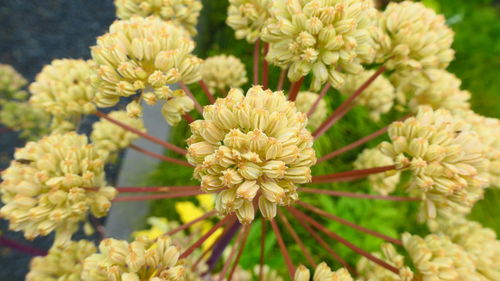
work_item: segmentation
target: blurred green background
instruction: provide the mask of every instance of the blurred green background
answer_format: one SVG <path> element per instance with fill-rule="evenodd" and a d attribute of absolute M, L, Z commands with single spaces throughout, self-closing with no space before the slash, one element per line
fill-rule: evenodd
<path fill-rule="evenodd" d="M 499 5 L 490 0 L 426 0 L 424 4 L 445 15 L 449 24 L 456 33 L 454 47 L 456 51 L 456 59 L 448 69 L 463 80 L 462 87 L 473 93 L 471 102 L 474 110 L 484 116 L 500 118 L 500 84 L 498 80 L 500 72 L 500 37 Z M 301 199 L 307 202 L 313 200 L 316 205 L 327 211 L 366 227 L 394 237 L 405 231 L 425 235 L 427 231 L 426 226 L 415 224 L 416 203 L 386 202 L 382 201 L 306 195 L 302 194 Z M 226 0 L 204 0 L 203 14 L 200 20 L 200 31 L 197 38 L 198 46 L 196 52 L 202 58 L 222 53 L 235 55 L 247 64 L 247 73 L 251 75 L 251 66 L 252 46 L 241 40 L 235 40 L 233 30 L 225 25 L 227 4 Z M 323 155 L 371 133 L 400 117 L 402 113 L 394 112 L 388 114 L 376 123 L 369 119 L 364 109 L 357 107 L 314 144 L 318 155 Z M 485 199 L 477 204 L 470 217 L 500 233 L 500 222 L 493 214 L 499 214 L 500 190 L 489 189 L 485 195 Z M 191 170 L 164 163 L 151 175 L 150 185 L 186 185 L 188 181 L 197 184 L 191 177 Z M 370 251 L 378 251 L 381 240 L 362 234 L 342 225 L 316 217 L 327 227 L 359 246 Z M 323 174 L 351 170 L 353 161 L 362 148 L 315 166 L 312 174 Z M 252 228 L 248 244 L 242 258 L 242 267 L 250 269 L 259 256 L 260 223 L 255 223 Z M 315 256 L 325 260 L 335 267 L 339 266 L 321 248 L 293 219 L 292 224 Z M 159 216 L 166 216 L 170 219 L 177 218 L 173 206 L 173 200 L 153 202 L 150 215 Z M 366 182 L 358 182 L 325 185 L 320 188 L 345 190 L 359 192 L 370 192 Z M 304 257 L 300 249 L 293 241 L 289 235 L 284 236 L 295 263 L 303 262 Z M 327 239 L 335 250 L 351 263 L 355 263 L 359 257 L 341 245 Z M 187 126 L 181 125 L 173 130 L 173 142 L 181 146 L 185 146 Z M 272 267 L 284 272 L 284 264 L 280 254 L 267 255 L 266 262 Z M 338 93 L 330 91 L 327 101 L 330 108 L 335 108 L 342 101 Z M 277 251 L 274 235 L 268 234 L 266 252 Z M 270 88 L 276 85 L 279 70 L 271 67 Z M 373 147 L 385 138 L 381 136 L 364 147 Z M 193 88 L 203 100 L 198 88 Z"/>

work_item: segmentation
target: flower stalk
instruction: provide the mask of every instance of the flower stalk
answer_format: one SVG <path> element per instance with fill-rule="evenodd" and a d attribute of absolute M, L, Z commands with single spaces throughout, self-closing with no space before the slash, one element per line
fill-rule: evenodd
<path fill-rule="evenodd" d="M 194 103 L 196 109 L 201 115 L 203 111 L 203 108 L 189 89 L 184 83 L 180 82 L 179 81 L 179 85 L 186 94 L 186 95 L 190 97 Z"/>
<path fill-rule="evenodd" d="M 349 171 L 317 176 L 313 176 L 311 183 L 326 183 L 335 182 L 350 181 L 360 179 L 372 174 L 380 173 L 396 169 L 396 165 L 389 165 L 385 166 L 373 168 Z"/>
<path fill-rule="evenodd" d="M 192 167 L 190 168 L 194 167 L 186 161 L 178 159 L 173 158 L 155 153 L 145 149 L 133 144 L 130 144 L 129 147 L 137 151 L 153 158 L 155 158 L 163 161 L 172 163 L 187 167 Z"/>

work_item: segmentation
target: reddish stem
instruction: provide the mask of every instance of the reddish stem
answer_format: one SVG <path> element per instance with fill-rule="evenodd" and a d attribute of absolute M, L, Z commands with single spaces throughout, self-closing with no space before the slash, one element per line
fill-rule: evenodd
<path fill-rule="evenodd" d="M 329 84 L 328 82 L 323 88 L 318 96 L 316 100 L 307 113 L 307 116 L 310 117 L 315 111 L 320 102 L 324 97 L 328 91 L 331 86 L 330 82 Z"/>
<path fill-rule="evenodd" d="M 267 225 L 267 221 L 263 219 L 261 219 L 261 232 L 260 251 L 260 255 L 259 274 L 259 281 L 263 281 L 264 273 L 265 248 L 266 234 Z"/>
<path fill-rule="evenodd" d="M 27 245 L 23 244 L 5 237 L 4 235 L 0 235 L 0 245 L 1 245 L 5 247 L 10 248 L 23 253 L 34 256 L 43 256 L 47 255 L 47 251 L 43 250 Z"/>
<path fill-rule="evenodd" d="M 186 258 L 188 256 L 197 248 L 201 246 L 213 233 L 230 219 L 232 218 L 232 215 L 228 215 L 222 219 L 207 232 L 197 241 L 192 245 L 184 252 L 181 254 L 180 259 Z"/>
<path fill-rule="evenodd" d="M 253 83 L 254 85 L 258 85 L 259 83 L 259 63 L 260 57 L 259 59 L 260 51 L 260 39 L 257 39 L 254 46 L 253 57 Z"/>
<path fill-rule="evenodd" d="M 364 227 L 356 224 L 344 219 L 334 215 L 326 212 L 309 204 L 305 203 L 306 202 L 297 201 L 298 204 L 307 209 L 317 214 L 333 220 L 362 232 L 366 233 L 373 236 L 386 240 L 388 242 L 402 246 L 402 242 L 399 240 L 385 235 L 373 230 Z"/>
<path fill-rule="evenodd" d="M 201 114 L 202 114 L 203 110 L 203 108 L 199 103 L 195 97 L 189 89 L 184 83 L 180 82 L 179 83 L 179 84 L 182 89 L 186 94 L 187 95 L 191 98 L 194 103 L 194 105 L 197 111 Z"/>
<path fill-rule="evenodd" d="M 227 281 L 231 281 L 235 271 L 240 259 L 244 249 L 250 232 L 251 224 L 244 227 L 246 228 L 244 231 L 244 236 L 239 247 L 238 253 L 232 267 L 228 278 Z"/>
<path fill-rule="evenodd" d="M 208 99 L 211 105 L 212 104 L 215 102 L 215 98 L 211 93 L 207 85 L 204 81 L 205 80 L 199 80 L 199 82 L 198 82 L 202 89 Z"/>
<path fill-rule="evenodd" d="M 399 270 L 395 267 L 389 264 L 381 259 L 358 247 L 339 235 L 329 230 L 318 222 L 300 211 L 293 207 L 288 207 L 289 210 L 293 210 L 300 220 L 302 219 L 305 220 L 313 226 L 328 236 L 343 244 L 358 254 L 363 256 L 373 262 L 396 274 L 399 274 Z"/>
<path fill-rule="evenodd" d="M 187 123 L 190 124 L 193 122 L 194 122 L 194 118 L 190 115 L 188 114 L 190 113 L 186 113 L 182 115 L 182 116 Z"/>
<path fill-rule="evenodd" d="M 263 89 L 267 89 L 269 84 L 269 79 L 268 75 L 269 69 L 269 64 L 265 57 L 266 57 L 267 54 L 269 50 L 269 43 L 265 43 L 264 46 L 264 53 L 263 64 L 263 68 L 262 79 Z"/>
<path fill-rule="evenodd" d="M 279 218 L 281 219 L 287 230 L 292 236 L 295 241 L 299 246 L 304 254 L 305 257 L 311 267 L 316 268 L 317 265 L 311 255 L 309 251 L 305 246 L 303 242 L 290 224 L 288 220 L 284 214 L 278 209 Z"/>
<path fill-rule="evenodd" d="M 290 90 L 288 96 L 289 101 L 295 101 L 300 90 L 302 84 L 305 78 L 306 77 L 301 77 L 298 81 L 294 82 L 290 87 Z"/>
<path fill-rule="evenodd" d="M 191 190 L 200 190 L 201 186 L 158 186 L 156 187 L 116 187 L 117 191 L 119 191 L 119 193 L 128 193 L 147 192 L 173 192 Z"/>
<path fill-rule="evenodd" d="M 164 147 L 182 155 L 188 154 L 187 153 L 187 151 L 179 147 L 155 137 L 141 131 L 125 124 L 108 116 L 108 115 L 102 112 L 98 111 L 94 114 L 101 118 L 103 118 L 114 124 L 119 126 L 140 136 L 150 141 L 158 144 Z"/>
<path fill-rule="evenodd" d="M 394 201 L 420 201 L 420 199 L 415 197 L 388 196 L 382 195 L 374 195 L 370 194 L 356 193 L 340 191 L 326 190 L 310 188 L 303 187 L 298 189 L 299 192 L 311 193 L 316 194 L 322 194 L 341 197 L 348 197 L 355 198 L 372 199 L 387 200 Z"/>
<path fill-rule="evenodd" d="M 234 256 L 235 255 L 239 244 L 243 238 L 246 229 L 246 225 L 242 230 L 240 230 L 236 238 L 235 242 L 231 248 L 229 255 L 225 262 L 222 270 L 219 275 L 219 281 L 223 281 L 228 270 L 230 266 Z"/>
<path fill-rule="evenodd" d="M 232 222 L 228 222 L 228 223 L 224 225 L 224 229 L 221 235 L 218 236 L 212 243 L 200 256 L 192 266 L 192 270 L 194 270 L 200 262 L 208 253 L 214 249 L 214 248 L 219 242 L 227 233 L 231 228 L 235 222 L 231 223 Z"/>
<path fill-rule="evenodd" d="M 311 183 L 325 183 L 345 181 L 349 181 L 362 178 L 372 174 L 381 173 L 387 171 L 396 169 L 396 165 L 389 165 L 387 166 L 377 167 L 373 168 L 356 170 L 349 171 L 317 176 L 313 176 Z"/>
<path fill-rule="evenodd" d="M 166 233 L 166 235 L 170 236 L 178 232 L 186 229 L 195 224 L 212 216 L 216 214 L 216 211 L 214 210 L 209 212 L 208 212 L 201 216 L 195 219 L 176 228 Z"/>
<path fill-rule="evenodd" d="M 279 229 L 275 221 L 274 220 L 270 220 L 271 226 L 274 232 L 278 242 L 280 249 L 281 253 L 282 253 L 285 260 L 286 265 L 287 265 L 291 280 L 294 280 L 295 268 L 287 250 Z"/>
<path fill-rule="evenodd" d="M 365 82 L 347 99 L 336 109 L 328 119 L 324 121 L 322 125 L 312 134 L 316 138 L 320 137 L 323 134 L 334 124 L 349 111 L 348 109 L 350 105 L 353 105 L 353 101 L 369 86 L 372 82 L 386 70 L 386 66 L 382 66 Z"/>
<path fill-rule="evenodd" d="M 192 196 L 193 196 L 206 193 L 200 190 L 190 190 L 188 191 L 181 192 L 177 192 L 162 194 L 146 195 L 130 196 L 118 197 L 112 200 L 114 202 L 120 202 L 137 201 L 152 200 L 161 199 L 174 198 Z"/>
<path fill-rule="evenodd" d="M 187 167 L 193 167 L 191 164 L 186 161 L 169 157 L 152 152 L 140 147 L 130 143 L 129 147 L 137 151 L 149 156 L 163 161 L 172 163 L 180 165 Z"/>
<path fill-rule="evenodd" d="M 348 271 L 352 273 L 350 274 L 356 275 L 356 271 L 339 255 L 323 240 L 319 234 L 306 223 L 302 220 L 301 220 L 299 216 L 287 207 L 288 210 L 297 220 L 306 230 L 309 234 L 311 234 L 316 241 L 338 262 L 344 267 L 348 269 Z"/>
<path fill-rule="evenodd" d="M 280 74 L 277 87 L 277 91 L 281 91 L 283 89 L 285 78 L 287 73 L 287 69 L 282 69 L 280 73 Z"/>

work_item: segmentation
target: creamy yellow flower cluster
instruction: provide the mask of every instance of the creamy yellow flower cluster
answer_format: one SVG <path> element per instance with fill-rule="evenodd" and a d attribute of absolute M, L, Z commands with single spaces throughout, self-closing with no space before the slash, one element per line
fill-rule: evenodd
<path fill-rule="evenodd" d="M 91 48 L 93 59 L 97 66 L 96 74 L 91 81 L 97 90 L 96 102 L 99 106 L 106 107 L 116 105 L 121 97 L 128 97 L 141 93 L 139 97 L 149 104 L 155 104 L 159 101 L 164 100 L 163 111 L 168 122 L 174 124 L 180 121 L 182 114 L 193 109 L 194 103 L 181 91 L 174 91 L 167 85 L 182 82 L 188 84 L 200 80 L 201 76 L 199 69 L 202 60 L 191 54 L 194 44 L 188 33 L 181 28 L 169 22 L 165 22 L 155 17 L 142 18 L 137 16 L 127 20 L 117 21 L 110 26 L 109 32 L 98 38 L 97 45 Z M 126 109 L 130 114 L 136 116 L 141 114 L 139 103 L 134 103 Z"/>
<path fill-rule="evenodd" d="M 229 0 L 230 5 L 228 9 L 228 16 L 226 22 L 228 25 L 236 31 L 236 38 L 241 39 L 246 39 L 249 43 L 253 43 L 260 38 L 262 30 L 264 27 L 269 16 L 269 10 L 273 1 L 269 0 Z"/>
<path fill-rule="evenodd" d="M 230 88 L 237 88 L 244 84 L 248 81 L 245 66 L 240 59 L 230 55 L 217 55 L 219 56 L 210 57 L 205 60 L 200 70 L 203 79 L 207 84 L 211 92 L 218 91 L 225 94 Z"/>
<path fill-rule="evenodd" d="M 193 0 L 115 0 L 114 3 L 116 7 L 116 13 L 118 18 L 123 19 L 128 19 L 134 16 L 141 16 L 143 17 L 156 16 L 166 21 L 170 21 L 182 27 L 192 35 L 196 35 L 196 25 L 198 21 L 199 14 L 202 7 L 201 1 Z"/>
<path fill-rule="evenodd" d="M 326 263 L 322 262 L 316 267 L 312 280 L 310 277 L 310 271 L 305 266 L 301 265 L 296 269 L 294 277 L 294 281 L 329 281 L 333 280 L 344 281 L 353 281 L 353 279 L 349 273 L 344 267 L 334 272 Z"/>
<path fill-rule="evenodd" d="M 215 104 L 206 106 L 203 113 L 204 119 L 191 123 L 192 136 L 188 140 L 188 161 L 196 166 L 194 176 L 201 181 L 202 189 L 208 192 L 217 192 L 216 209 L 223 214 L 235 212 L 242 223 L 250 223 L 254 218 L 254 198 L 260 193 L 259 208 L 265 218 L 270 219 L 276 216 L 277 205 L 288 205 L 298 198 L 295 184 L 304 183 L 311 181 L 310 167 L 317 161 L 312 146 L 312 135 L 305 129 L 307 118 L 305 114 L 297 112 L 294 103 L 288 101 L 283 93 L 264 90 L 259 86 L 253 86 L 244 97 L 242 90 L 232 89 L 226 98 L 217 100 Z"/>
<path fill-rule="evenodd" d="M 86 220 L 89 213 L 97 217 L 105 216 L 111 205 L 111 201 L 117 193 L 113 187 L 106 186 L 104 175 L 104 162 L 92 145 L 87 144 L 87 137 L 73 133 L 68 133 L 63 135 L 53 135 L 43 138 L 37 142 L 30 142 L 23 148 L 17 150 L 9 168 L 2 172 L 3 181 L 0 185 L 4 205 L 0 211 L 1 215 L 10 221 L 10 229 L 17 231 L 23 231 L 26 239 L 33 239 L 38 236 L 45 236 L 54 230 L 56 234 L 55 245 L 67 243 L 77 229 L 80 222 Z"/>
<path fill-rule="evenodd" d="M 1 102 L 0 115 L 0 123 L 16 131 L 20 132 L 19 136 L 31 141 L 36 140 L 49 133 L 50 121 L 50 115 L 41 109 L 35 108 L 26 102 L 10 101 Z"/>
<path fill-rule="evenodd" d="M 307 127 L 311 129 L 315 129 L 320 126 L 322 122 L 326 119 L 328 112 L 327 103 L 326 105 L 325 99 L 321 99 L 313 113 L 308 117 Z M 315 93 L 307 91 L 303 91 L 299 93 L 295 102 L 298 111 L 307 114 L 316 101 L 319 95 Z"/>
<path fill-rule="evenodd" d="M 411 269 L 405 264 L 404 257 L 398 253 L 392 244 L 386 243 L 381 245 L 382 253 L 373 253 L 374 256 L 385 261 L 399 270 L 399 274 L 395 274 L 395 273 L 384 268 L 363 257 L 359 261 L 357 265 L 357 269 L 360 276 L 359 281 L 370 281 L 374 280 L 393 281 L 410 281 L 414 280 L 414 275 Z"/>
<path fill-rule="evenodd" d="M 27 95 L 27 92 L 21 89 L 28 83 L 26 79 L 20 74 L 11 66 L 6 64 L 0 64 L 0 104 L 8 100 L 14 99 L 21 100 L 25 99 Z"/>

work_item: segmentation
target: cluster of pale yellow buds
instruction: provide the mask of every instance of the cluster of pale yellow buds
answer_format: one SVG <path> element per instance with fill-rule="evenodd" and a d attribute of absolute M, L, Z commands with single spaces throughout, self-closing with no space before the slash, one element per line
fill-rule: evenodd
<path fill-rule="evenodd" d="M 129 146 L 134 141 L 140 137 L 132 132 L 114 124 L 102 118 L 100 121 L 94 123 L 92 132 L 90 138 L 97 152 L 101 155 L 103 159 L 107 159 L 107 161 L 114 161 L 116 158 L 119 151 Z M 146 131 L 143 120 L 138 118 L 129 117 L 125 111 L 115 111 L 108 114 L 112 119 L 117 120 L 131 127 L 144 132 Z"/>
<path fill-rule="evenodd" d="M 182 82 L 188 84 L 201 80 L 201 75 L 199 70 L 202 60 L 191 54 L 195 44 L 187 32 L 180 27 L 155 17 L 142 18 L 137 16 L 130 19 L 117 21 L 110 26 L 109 32 L 97 39 L 97 45 L 91 49 L 93 59 L 97 66 L 96 75 L 92 78 L 92 83 L 97 89 L 96 101 L 99 106 L 106 107 L 115 106 L 121 97 L 128 97 L 141 92 L 140 98 L 148 104 L 155 104 L 161 100 L 165 101 L 162 111 L 179 118 L 167 118 L 168 123 L 180 120 L 182 115 L 193 108 L 194 104 L 185 97 L 182 91 L 175 92 L 167 85 Z M 142 110 L 139 101 L 127 107 L 127 111 L 134 116 L 140 115 Z"/>
<path fill-rule="evenodd" d="M 407 191 L 422 198 L 422 204 L 419 216 L 420 222 L 435 219 L 438 214 L 465 213 L 469 212 L 474 203 L 482 197 L 483 189 L 488 183 L 488 176 L 484 174 L 488 163 L 484 155 L 483 147 L 477 133 L 473 131 L 465 121 L 455 117 L 448 111 L 441 109 L 435 111 L 430 107 L 421 105 L 416 116 L 407 119 L 403 122 L 399 121 L 390 125 L 389 134 L 391 141 L 382 143 L 380 147 L 381 151 L 393 159 L 398 169 L 409 169 L 413 174 Z"/>
<path fill-rule="evenodd" d="M 355 103 L 362 106 L 366 107 L 369 113 L 370 118 L 375 121 L 379 121 L 381 115 L 390 111 L 393 106 L 396 96 L 396 92 L 394 87 L 388 79 L 381 75 L 378 77 L 363 91 L 361 95 L 356 98 Z M 374 70 L 367 70 L 355 75 L 351 74 L 345 76 L 345 82 L 339 89 L 340 93 L 345 96 L 350 96 L 366 82 L 375 72 Z"/>
<path fill-rule="evenodd" d="M 454 57 L 454 52 L 451 46 L 453 41 L 454 33 L 445 23 L 445 19 L 443 15 L 437 15 L 434 10 L 427 8 L 421 3 L 409 1 L 405 1 L 400 3 L 390 3 L 386 9 L 382 14 L 379 22 L 384 33 L 386 33 L 385 39 L 377 41 L 385 50 L 387 61 L 385 65 L 391 69 L 396 69 L 400 70 L 409 69 L 421 69 L 438 68 L 445 69 Z"/>
<path fill-rule="evenodd" d="M 278 0 L 273 2 L 270 11 L 271 16 L 263 29 L 261 37 L 265 41 L 270 43 L 266 60 L 282 68 L 289 68 L 288 77 L 293 83 L 312 72 L 313 76 L 311 87 L 314 91 L 318 90 L 327 81 L 335 87 L 340 86 L 344 80 L 342 73 L 359 74 L 363 69 L 362 63 L 372 61 L 375 55 L 374 43 L 370 34 L 370 27 L 373 23 L 373 19 L 376 13 L 372 0 Z"/>
<path fill-rule="evenodd" d="M 460 89 L 461 84 L 461 80 L 454 75 L 445 70 L 437 69 L 429 69 L 427 70 L 403 71 L 398 71 L 391 75 L 391 80 L 396 87 L 398 95 L 398 101 L 403 104 L 408 103 L 409 108 L 413 111 L 417 110 L 418 106 L 423 105 L 428 105 L 435 109 L 443 108 L 455 113 L 461 111 L 468 111 L 470 107 L 469 101 L 471 94 L 467 91 Z"/>
<path fill-rule="evenodd" d="M 422 280 L 425 281 L 448 281 L 463 280 L 480 281 L 485 279 L 476 271 L 474 262 L 465 250 L 461 247 L 453 243 L 448 236 L 432 234 L 428 235 L 424 238 L 414 235 L 405 232 L 402 237 L 402 242 Z"/>
<path fill-rule="evenodd" d="M 183 277 L 185 269 L 179 260 L 180 252 L 179 248 L 172 245 L 170 237 L 163 235 L 154 240 L 142 236 L 130 243 L 126 241 L 109 238 L 102 241 L 99 246 L 99 253 L 94 254 L 87 258 L 84 263 L 82 275 L 82 281 L 105 281 L 109 280 L 124 281 L 177 281 L 184 280 Z"/>
<path fill-rule="evenodd" d="M 169 21 L 182 27 L 192 35 L 197 35 L 196 27 L 202 6 L 201 1 L 195 0 L 114 0 L 114 5 L 115 3 L 117 17 L 121 19 L 128 19 L 134 16 L 139 16 L 143 17 L 156 16 L 165 21 Z"/>
<path fill-rule="evenodd" d="M 116 194 L 116 190 L 112 187 L 105 186 L 104 171 L 104 162 L 95 150 L 93 146 L 87 143 L 87 137 L 73 133 L 68 133 L 63 135 L 53 135 L 43 138 L 37 142 L 30 142 L 24 147 L 15 152 L 14 159 L 6 170 L 1 173 L 3 181 L 0 185 L 4 205 L 0 211 L 0 215 L 10 221 L 10 229 L 17 231 L 23 231 L 26 239 L 32 239 L 38 236 L 45 236 L 54 230 L 56 234 L 55 245 L 67 243 L 77 229 L 80 222 L 86 220 L 89 213 L 97 217 L 105 216 L 111 205 L 111 200 Z"/>
<path fill-rule="evenodd" d="M 259 38 L 269 16 L 269 10 L 271 6 L 272 0 L 229 0 L 228 16 L 226 21 L 227 25 L 235 30 L 236 39 L 246 39 L 249 43 L 253 43 Z"/>
<path fill-rule="evenodd" d="M 35 107 L 43 109 L 57 119 L 77 118 L 82 114 L 90 114 L 96 111 L 96 107 L 93 101 L 95 97 L 95 90 L 90 84 L 90 79 L 93 70 L 91 62 L 78 59 L 55 59 L 50 64 L 45 66 L 42 70 L 36 77 L 35 82 L 29 85 L 29 89 L 32 94 L 30 98 L 30 103 Z"/>
<path fill-rule="evenodd" d="M 375 280 L 392 281 L 412 281 L 414 276 L 413 272 L 409 267 L 405 265 L 404 258 L 403 256 L 397 253 L 393 245 L 388 243 L 386 243 L 381 245 L 382 254 L 377 253 L 373 253 L 374 256 L 385 261 L 392 266 L 399 270 L 399 274 L 396 274 L 374 263 L 363 257 L 359 261 L 357 265 L 357 270 L 360 275 L 360 279 L 357 281 L 371 281 Z"/>
<path fill-rule="evenodd" d="M 42 257 L 36 257 L 31 260 L 30 271 L 26 277 L 26 281 L 45 281 L 54 280 L 77 281 L 82 281 L 80 276 L 83 268 L 83 261 L 89 256 L 96 252 L 96 247 L 92 242 L 85 240 L 80 240 L 78 241 L 71 241 L 65 245 L 57 246 L 53 246 L 49 251 L 47 255 Z"/>
<path fill-rule="evenodd" d="M 215 208 L 221 213 L 227 214 L 235 211 L 241 223 L 250 223 L 254 218 L 254 199 L 259 194 L 259 208 L 264 217 L 268 219 L 275 217 L 278 205 L 288 205 L 298 198 L 296 184 L 311 182 L 311 173 L 310 168 L 316 161 L 315 151 L 312 147 L 313 141 L 311 134 L 305 128 L 307 121 L 306 115 L 297 111 L 293 102 L 288 102 L 283 92 L 273 92 L 269 90 L 263 90 L 261 86 L 253 86 L 244 97 L 243 90 L 231 89 L 226 98 L 218 99 L 214 105 L 205 106 L 203 114 L 205 119 L 191 123 L 192 136 L 188 140 L 189 145 L 187 157 L 190 163 L 196 166 L 194 176 L 201 181 L 202 190 L 209 192 L 217 192 Z"/>
<path fill-rule="evenodd" d="M 294 277 L 294 281 L 329 281 L 333 280 L 340 281 L 353 281 L 353 279 L 349 273 L 344 267 L 334 272 L 326 263 L 322 262 L 316 267 L 312 280 L 310 277 L 310 271 L 305 266 L 301 265 L 296 269 Z"/>
<path fill-rule="evenodd" d="M 390 157 L 384 154 L 378 149 L 366 149 L 361 152 L 358 156 L 353 165 L 356 169 L 366 169 L 379 167 L 393 165 L 395 161 Z M 370 184 L 370 187 L 379 194 L 386 195 L 394 191 L 400 181 L 400 171 L 386 171 L 388 172 L 369 175 L 367 179 Z"/>
<path fill-rule="evenodd" d="M 27 97 L 27 92 L 21 89 L 28 83 L 26 79 L 20 74 L 11 66 L 6 64 L 0 64 L 0 104 L 4 101 L 13 99 L 22 100 Z"/>
<path fill-rule="evenodd" d="M 451 241 L 465 249 L 475 263 L 477 271 L 490 281 L 500 280 L 500 242 L 497 238 L 495 231 L 491 229 L 483 227 L 482 225 L 476 222 L 468 220 L 462 217 L 455 217 L 449 220 L 440 220 L 438 226 L 438 232 L 450 237 Z"/>
<path fill-rule="evenodd" d="M 19 136 L 31 140 L 36 140 L 45 135 L 49 132 L 50 116 L 43 110 L 33 107 L 26 102 L 6 101 L 1 105 L 0 112 L 0 123 L 1 123 L 12 129 L 20 132 Z"/>
<path fill-rule="evenodd" d="M 230 88 L 237 88 L 244 84 L 248 81 L 245 66 L 240 59 L 230 55 L 217 55 L 219 56 L 210 57 L 205 60 L 200 70 L 204 82 L 206 82 L 211 92 L 218 91 L 225 94 Z"/>
<path fill-rule="evenodd" d="M 327 105 L 325 99 L 321 98 L 319 102 L 313 113 L 308 117 L 307 127 L 311 129 L 315 129 L 320 126 L 327 117 L 328 113 Z M 307 91 L 303 91 L 298 94 L 296 101 L 295 99 L 295 104 L 298 111 L 307 114 L 317 100 L 319 95 L 315 93 Z"/>

